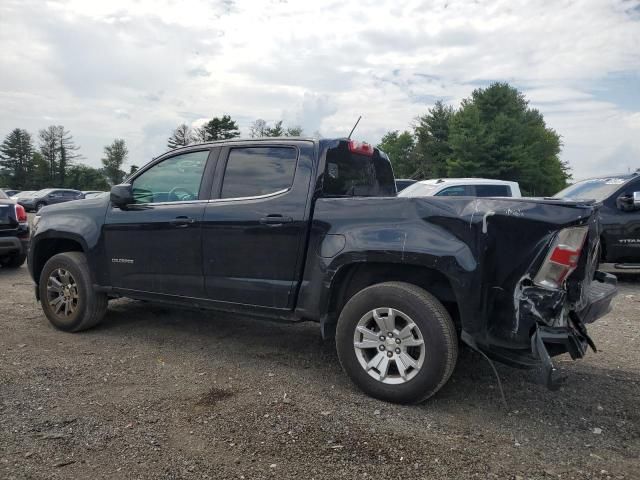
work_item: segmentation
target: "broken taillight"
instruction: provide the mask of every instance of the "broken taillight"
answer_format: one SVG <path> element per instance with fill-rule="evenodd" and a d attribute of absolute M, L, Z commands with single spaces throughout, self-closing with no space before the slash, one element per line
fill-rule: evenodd
<path fill-rule="evenodd" d="M 21 205 L 16 203 L 15 208 L 15 212 L 16 218 L 19 223 L 27 223 L 28 219 L 27 214 L 25 208 Z"/>
<path fill-rule="evenodd" d="M 534 283 L 540 286 L 557 289 L 561 288 L 567 278 L 577 267 L 580 256 L 588 231 L 588 227 L 572 227 L 560 231 L 554 241 L 549 252 L 546 257 L 544 262 L 534 279 Z"/>
<path fill-rule="evenodd" d="M 352 153 L 359 154 L 367 156 L 373 156 L 374 152 L 374 147 L 366 142 L 361 142 L 350 140 L 349 143 L 349 151 Z"/>

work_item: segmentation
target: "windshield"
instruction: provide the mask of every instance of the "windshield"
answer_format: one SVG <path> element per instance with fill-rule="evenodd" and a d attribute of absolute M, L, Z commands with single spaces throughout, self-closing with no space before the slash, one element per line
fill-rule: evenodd
<path fill-rule="evenodd" d="M 53 189 L 45 189 L 38 191 L 32 196 L 37 196 L 39 197 L 47 194 L 53 191 Z"/>
<path fill-rule="evenodd" d="M 435 190 L 439 187 L 439 185 L 433 184 L 414 183 L 414 184 L 402 190 L 398 195 L 398 197 L 410 197 L 431 196 Z"/>
<path fill-rule="evenodd" d="M 586 180 L 574 184 L 557 193 L 553 198 L 561 198 L 571 200 L 595 200 L 600 202 L 604 200 L 616 191 L 631 178 L 629 177 L 611 177 L 609 178 L 599 178 Z"/>
<path fill-rule="evenodd" d="M 3 190 L 0 190 L 0 199 L 8 199 L 9 197 L 5 194 Z"/>

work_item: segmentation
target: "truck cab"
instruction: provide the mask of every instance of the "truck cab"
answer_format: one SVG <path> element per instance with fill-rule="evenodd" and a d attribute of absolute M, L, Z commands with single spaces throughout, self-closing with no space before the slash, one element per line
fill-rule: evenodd
<path fill-rule="evenodd" d="M 554 197 L 571 200 L 592 199 L 602 204 L 599 213 L 600 222 L 602 227 L 601 242 L 601 261 L 612 264 L 621 269 L 635 269 L 640 268 L 640 175 L 637 171 L 633 173 L 593 178 L 575 183 L 558 193 Z"/>

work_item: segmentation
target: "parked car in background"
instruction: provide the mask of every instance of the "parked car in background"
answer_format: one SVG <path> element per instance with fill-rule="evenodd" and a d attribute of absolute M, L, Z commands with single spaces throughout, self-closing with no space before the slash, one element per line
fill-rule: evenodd
<path fill-rule="evenodd" d="M 30 234 L 27 214 L 24 207 L 12 200 L 0 189 L 0 265 L 4 268 L 19 268 L 25 261 L 29 244 L 29 236 Z"/>
<path fill-rule="evenodd" d="M 477 178 L 442 178 L 419 181 L 401 191 L 398 196 L 405 197 L 448 196 L 489 197 L 522 197 L 518 182 Z"/>
<path fill-rule="evenodd" d="M 395 179 L 395 181 L 397 192 L 399 192 L 403 190 L 409 186 L 412 185 L 417 182 L 417 180 L 411 179 Z"/>
<path fill-rule="evenodd" d="M 69 189 L 43 189 L 33 194 L 32 196 L 20 199 L 17 201 L 28 211 L 38 211 L 44 206 L 76 200 L 83 199 L 84 195 L 81 191 Z"/>
<path fill-rule="evenodd" d="M 615 263 L 617 268 L 623 269 L 627 268 L 634 269 L 640 268 L 640 172 L 587 179 L 576 183 L 557 193 L 554 197 L 573 201 L 584 200 L 594 200 L 602 203 L 599 213 L 602 230 L 600 240 L 601 258 L 603 262 Z"/>
<path fill-rule="evenodd" d="M 110 196 L 46 207 L 34 217 L 29 267 L 43 311 L 54 327 L 71 333 L 96 326 L 105 315 L 109 299 L 119 296 L 257 315 L 282 321 L 318 321 L 323 337 L 335 336 L 339 362 L 358 386 L 371 395 L 390 402 L 419 402 L 431 396 L 447 382 L 456 364 L 459 338 L 472 348 L 512 365 L 544 368 L 550 385 L 555 368 L 550 357 L 567 352 L 575 359 L 583 357 L 592 342 L 585 326 L 605 314 L 616 291 L 615 277 L 597 271 L 599 234 L 596 204 L 550 199 L 442 197 L 398 198 L 389 157 L 371 145 L 347 139 L 247 139 L 236 139 L 178 148 L 160 156 L 111 189 Z"/>
<path fill-rule="evenodd" d="M 3 189 L 1 190 L 5 193 L 7 197 L 11 197 L 21 192 L 20 190 L 10 189 Z"/>
<path fill-rule="evenodd" d="M 85 199 L 98 197 L 109 194 L 107 193 L 109 192 L 100 191 L 83 191 L 84 197 Z"/>
<path fill-rule="evenodd" d="M 15 194 L 9 197 L 13 200 L 16 201 L 22 198 L 26 198 L 32 196 L 34 195 L 32 194 L 38 193 L 35 191 L 19 191 L 21 192 Z"/>

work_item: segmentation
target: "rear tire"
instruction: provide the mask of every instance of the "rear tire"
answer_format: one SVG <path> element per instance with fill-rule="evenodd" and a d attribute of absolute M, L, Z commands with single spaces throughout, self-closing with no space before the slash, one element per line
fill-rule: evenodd
<path fill-rule="evenodd" d="M 23 265 L 26 259 L 26 254 L 13 254 L 0 259 L 0 265 L 4 268 L 14 269 L 19 268 Z"/>
<path fill-rule="evenodd" d="M 345 371 L 359 388 L 375 398 L 396 403 L 419 403 L 434 395 L 449 379 L 454 369 L 458 353 L 457 337 L 453 321 L 444 306 L 433 296 L 423 289 L 411 284 L 400 282 L 387 282 L 368 287 L 354 295 L 343 308 L 338 321 L 336 333 L 336 343 L 339 360 Z"/>
<path fill-rule="evenodd" d="M 102 320 L 106 312 L 108 299 L 106 294 L 94 291 L 88 264 L 84 254 L 79 252 L 65 252 L 51 257 L 46 263 L 40 275 L 38 287 L 42 309 L 52 325 L 58 329 L 69 332 L 76 332 L 94 327 Z"/>

